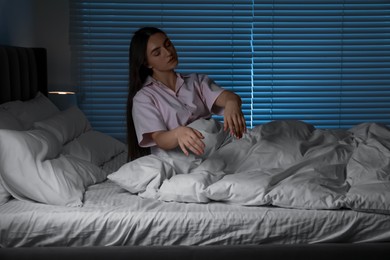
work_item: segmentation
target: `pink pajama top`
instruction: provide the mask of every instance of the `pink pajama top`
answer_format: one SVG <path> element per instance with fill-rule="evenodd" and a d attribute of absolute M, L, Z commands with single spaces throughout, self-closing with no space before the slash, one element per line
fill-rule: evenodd
<path fill-rule="evenodd" d="M 177 73 L 176 90 L 175 92 L 162 83 L 149 76 L 146 80 L 142 89 L 138 91 L 133 100 L 132 114 L 139 144 L 141 147 L 151 147 L 157 145 L 148 134 L 153 132 L 171 130 L 179 126 L 184 126 L 200 118 L 210 118 L 212 113 L 221 114 L 224 110 L 212 111 L 213 105 L 218 96 L 222 93 L 223 89 L 206 75 L 200 74 L 194 74 L 184 75 Z"/>

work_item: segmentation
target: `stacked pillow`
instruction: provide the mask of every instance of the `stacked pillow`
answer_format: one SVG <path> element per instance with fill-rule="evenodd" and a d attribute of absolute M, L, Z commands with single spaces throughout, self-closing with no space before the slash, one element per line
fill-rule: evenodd
<path fill-rule="evenodd" d="M 80 109 L 74 106 L 51 117 L 33 124 L 34 129 L 43 129 L 48 131 L 55 135 L 63 147 L 62 152 L 64 154 L 71 155 L 78 158 L 92 163 L 98 166 L 102 166 L 106 162 L 125 150 L 125 145 L 121 142 L 103 133 L 93 130 L 88 120 Z"/>
<path fill-rule="evenodd" d="M 21 200 L 27 200 L 56 205 L 73 206 L 82 206 L 83 195 L 87 186 L 106 180 L 107 174 L 99 167 L 125 150 L 125 145 L 119 141 L 98 131 L 94 131 L 84 114 L 76 106 L 61 112 L 47 97 L 39 93 L 34 99 L 25 102 L 17 101 L 10 102 L 0 105 L 0 206 L 8 201 L 11 196 Z"/>
<path fill-rule="evenodd" d="M 60 112 L 60 110 L 45 96 L 41 93 L 39 91 L 35 98 L 24 102 L 20 101 L 13 101 L 5 103 L 0 106 L 7 111 L 17 119 L 21 123 L 24 130 L 27 130 L 31 128 L 34 122 L 39 121 L 54 115 Z"/>
<path fill-rule="evenodd" d="M 11 114 L 6 110 L 4 108 L 0 108 L 0 129 L 5 129 L 16 130 L 20 131 L 23 130 L 23 127 L 19 120 L 17 119 Z"/>
<path fill-rule="evenodd" d="M 48 204 L 70 206 L 82 206 L 82 202 L 84 190 L 88 185 L 105 180 L 105 173 L 98 167 L 92 164 L 70 156 L 61 155 L 61 146 L 56 137 L 47 131 L 33 129 L 35 130 L 23 131 L 0 130 L 0 155 L 1 171 L 0 178 L 6 190 L 15 198 L 22 200 L 30 200 Z"/>
<path fill-rule="evenodd" d="M 21 123 L 6 110 L 2 107 L 0 107 L 0 129 L 7 129 L 14 130 L 18 131 L 23 130 Z M 10 194 L 3 186 L 1 180 L 0 182 L 0 205 L 1 205 L 8 201 L 11 195 Z M 1 176 L 1 171 L 0 174 Z"/>

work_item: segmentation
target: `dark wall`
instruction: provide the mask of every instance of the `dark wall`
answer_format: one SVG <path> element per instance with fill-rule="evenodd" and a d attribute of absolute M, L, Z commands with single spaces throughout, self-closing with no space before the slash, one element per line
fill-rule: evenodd
<path fill-rule="evenodd" d="M 69 0 L 0 0 L 0 44 L 7 45 L 12 45 L 28 47 L 45 47 L 48 52 L 48 75 L 49 90 L 73 90 L 71 75 L 70 47 L 69 42 Z"/>

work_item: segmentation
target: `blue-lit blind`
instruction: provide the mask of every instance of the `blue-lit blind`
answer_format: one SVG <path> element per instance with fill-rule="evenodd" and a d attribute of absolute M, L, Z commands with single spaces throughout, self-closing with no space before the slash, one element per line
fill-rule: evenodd
<path fill-rule="evenodd" d="M 286 0 L 214 0 L 159 0 L 127 1 L 123 0 L 109 1 L 98 0 L 92 1 L 70 0 L 70 37 L 75 80 L 80 97 L 79 103 L 94 128 L 122 140 L 126 140 L 126 104 L 128 80 L 128 47 L 134 31 L 143 26 L 156 26 L 168 33 L 178 52 L 180 61 L 177 71 L 184 73 L 198 72 L 207 74 L 222 86 L 239 94 L 243 100 L 243 108 L 248 127 L 279 119 L 298 119 L 325 128 L 344 128 L 363 122 L 377 122 L 390 124 L 390 4 L 388 0 L 304 0 L 300 1 Z"/>

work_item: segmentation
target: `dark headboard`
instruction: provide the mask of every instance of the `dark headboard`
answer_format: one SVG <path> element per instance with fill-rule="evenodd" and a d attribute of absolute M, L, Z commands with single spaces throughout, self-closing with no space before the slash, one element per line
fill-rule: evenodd
<path fill-rule="evenodd" d="M 45 48 L 30 48 L 10 46 L 4 46 L 0 45 L 0 104 L 5 102 L 17 100 L 28 100 L 34 97 L 38 91 L 39 91 L 46 95 L 48 91 L 47 74 L 47 53 Z"/>

